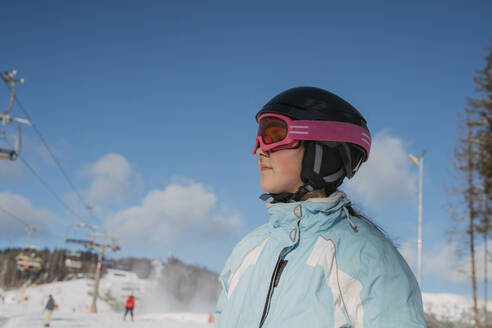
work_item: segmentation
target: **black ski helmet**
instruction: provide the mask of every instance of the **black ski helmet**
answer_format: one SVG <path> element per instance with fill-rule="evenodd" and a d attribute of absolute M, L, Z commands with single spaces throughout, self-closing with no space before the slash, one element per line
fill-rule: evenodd
<path fill-rule="evenodd" d="M 364 148 L 354 143 L 325 140 L 314 140 L 305 142 L 305 150 L 302 164 L 301 179 L 305 184 L 294 194 L 290 196 L 282 195 L 276 199 L 276 195 L 272 195 L 275 201 L 299 201 L 307 192 L 317 189 L 324 189 L 328 191 L 334 191 L 343 181 L 345 177 L 352 178 L 357 171 L 363 161 L 367 160 L 369 155 Z M 369 139 L 370 148 L 370 133 L 367 127 L 367 123 L 363 116 L 349 103 L 336 95 L 323 89 L 312 87 L 297 87 L 284 91 L 273 98 L 256 114 L 256 118 L 265 113 L 273 113 L 287 116 L 294 120 L 307 120 L 341 122 L 356 125 L 365 130 Z"/>

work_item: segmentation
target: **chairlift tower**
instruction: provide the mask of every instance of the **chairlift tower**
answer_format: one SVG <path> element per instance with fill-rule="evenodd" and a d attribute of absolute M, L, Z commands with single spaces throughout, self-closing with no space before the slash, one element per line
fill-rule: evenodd
<path fill-rule="evenodd" d="M 105 249 L 110 248 L 114 252 L 120 250 L 120 247 L 116 243 L 119 237 L 115 236 L 111 236 L 105 233 L 88 233 L 89 239 L 95 239 L 96 237 L 100 237 L 104 239 L 111 239 L 111 243 L 97 242 L 93 240 L 66 239 L 66 243 L 78 244 L 90 249 L 99 248 L 98 256 L 98 260 L 96 268 L 95 280 L 93 298 L 89 311 L 93 313 L 97 313 L 97 299 L 99 295 L 99 284 L 101 275 L 102 261 Z"/>

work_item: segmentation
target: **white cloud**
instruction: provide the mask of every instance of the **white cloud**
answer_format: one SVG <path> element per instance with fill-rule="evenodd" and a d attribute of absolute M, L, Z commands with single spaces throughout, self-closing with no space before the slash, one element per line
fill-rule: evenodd
<path fill-rule="evenodd" d="M 399 251 L 411 268 L 416 267 L 417 261 L 417 253 L 416 255 L 417 250 L 416 245 L 416 241 L 414 240 L 408 240 L 399 247 L 398 248 Z"/>
<path fill-rule="evenodd" d="M 422 260 L 422 267 L 423 273 L 437 276 L 444 280 L 452 282 L 465 282 L 465 277 L 461 271 L 461 267 L 465 263 L 456 261 L 456 250 L 454 246 L 449 244 L 446 244 L 441 247 L 424 253 Z"/>
<path fill-rule="evenodd" d="M 176 241 L 193 231 L 199 231 L 207 234 L 224 235 L 240 225 L 240 216 L 236 213 L 218 216 L 214 214 L 214 209 L 217 205 L 217 199 L 215 195 L 201 184 L 193 182 L 179 182 L 175 181 L 162 190 L 154 190 L 148 193 L 144 198 L 141 205 L 129 208 L 109 216 L 106 220 L 106 225 L 109 231 L 121 236 L 121 243 L 138 244 L 147 242 L 154 243 L 167 243 Z"/>
<path fill-rule="evenodd" d="M 484 258 L 486 249 L 485 248 L 485 243 L 475 246 L 475 266 L 477 281 L 483 281 L 485 275 L 484 268 Z M 467 255 L 461 259 L 456 266 L 456 268 L 459 273 L 457 281 L 471 281 L 469 277 L 471 277 L 471 255 Z M 489 263 L 487 273 L 488 280 L 492 280 L 492 268 Z M 492 252 L 492 242 L 488 240 L 487 245 L 488 245 L 489 259 Z"/>
<path fill-rule="evenodd" d="M 358 173 L 350 180 L 346 182 L 345 186 L 349 192 L 369 205 L 381 205 L 389 201 L 411 199 L 415 197 L 417 176 L 415 171 L 408 159 L 408 152 L 405 148 L 403 141 L 397 137 L 390 135 L 387 131 L 383 131 L 376 134 L 373 140 L 369 161 L 362 165 Z"/>
<path fill-rule="evenodd" d="M 423 275 L 433 275 L 439 277 L 440 279 L 455 283 L 466 283 L 470 282 L 471 262 L 471 258 L 469 255 L 462 257 L 458 257 L 456 247 L 451 244 L 445 244 L 429 250 L 423 249 L 422 268 Z M 416 241 L 409 240 L 398 249 L 407 262 L 414 270 L 415 275 L 417 275 L 417 252 Z M 484 276 L 484 261 L 485 243 L 475 247 L 475 257 L 477 281 L 483 281 Z M 489 268 L 487 276 L 489 280 L 492 279 L 492 268 Z M 492 251 L 492 242 L 489 242 L 489 252 Z"/>
<path fill-rule="evenodd" d="M 26 224 L 30 226 L 35 227 L 38 233 L 46 233 L 49 224 L 55 222 L 56 216 L 47 209 L 37 208 L 33 207 L 30 201 L 20 195 L 12 194 L 8 192 L 0 192 L 0 208 L 8 212 L 8 213 L 0 210 L 0 237 L 18 238 L 26 235 L 25 230 Z M 21 220 L 26 223 L 24 224 L 17 219 Z M 13 215 L 19 219 L 13 218 L 12 215 Z"/>
<path fill-rule="evenodd" d="M 121 155 L 113 153 L 110 153 L 103 156 L 95 163 L 85 169 L 86 175 L 93 180 L 86 194 L 87 201 L 91 204 L 95 204 L 107 201 L 116 201 L 121 202 L 127 199 L 129 193 L 132 171 L 130 163 Z"/>

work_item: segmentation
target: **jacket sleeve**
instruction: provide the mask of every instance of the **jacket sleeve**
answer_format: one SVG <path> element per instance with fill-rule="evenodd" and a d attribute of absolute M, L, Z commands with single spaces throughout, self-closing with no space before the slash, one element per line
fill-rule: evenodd
<path fill-rule="evenodd" d="M 360 297 L 362 315 L 363 321 L 352 327 L 375 328 L 395 327 L 404 328 L 419 328 L 426 327 L 420 289 L 411 270 L 401 255 L 391 242 L 384 237 L 372 240 L 359 250 L 360 262 L 360 271 L 356 273 L 362 285 Z"/>
<path fill-rule="evenodd" d="M 231 282 L 231 278 L 237 271 L 246 255 L 254 249 L 261 246 L 261 249 L 268 239 L 268 225 L 265 224 L 248 233 L 238 244 L 236 244 L 229 257 L 219 278 L 221 289 L 216 307 L 214 313 L 215 328 L 231 328 L 231 321 L 237 320 L 236 316 L 240 310 L 237 308 L 232 309 L 229 299 L 231 290 L 233 283 Z"/>
<path fill-rule="evenodd" d="M 219 281 L 221 288 L 219 295 L 218 301 L 214 313 L 214 319 L 215 327 L 218 328 L 223 327 L 222 321 L 222 313 L 225 307 L 228 300 L 227 297 L 227 292 L 228 288 L 227 284 L 230 273 L 230 258 L 226 263 L 224 269 L 219 277 Z"/>

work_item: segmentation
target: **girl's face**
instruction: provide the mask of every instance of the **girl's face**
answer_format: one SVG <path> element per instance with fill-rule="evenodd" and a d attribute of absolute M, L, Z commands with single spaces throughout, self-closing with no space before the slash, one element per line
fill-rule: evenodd
<path fill-rule="evenodd" d="M 259 146 L 256 151 L 258 158 L 258 166 L 260 173 L 260 186 L 265 192 L 274 193 L 279 193 L 286 192 L 295 193 L 303 183 L 300 177 L 302 166 L 302 162 L 304 151 L 304 147 L 302 146 L 297 148 L 280 150 L 274 152 L 268 151 L 263 151 Z"/>

